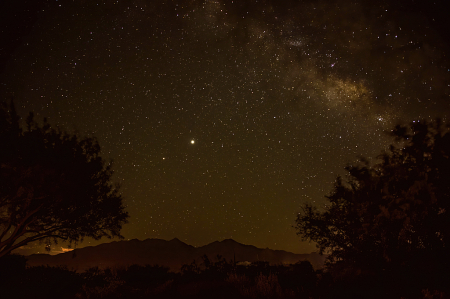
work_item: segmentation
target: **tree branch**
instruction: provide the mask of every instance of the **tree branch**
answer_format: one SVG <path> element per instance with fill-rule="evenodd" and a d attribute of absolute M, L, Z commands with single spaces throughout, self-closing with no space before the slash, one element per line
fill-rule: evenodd
<path fill-rule="evenodd" d="M 42 203 L 39 207 L 32 211 L 26 216 L 24 218 L 19 225 L 16 226 L 16 228 L 12 234 L 9 238 L 2 242 L 0 242 L 0 249 L 8 245 L 6 244 L 12 244 L 19 238 L 26 233 L 26 227 L 33 221 L 31 221 L 27 223 L 27 220 L 35 214 L 42 208 L 43 204 Z"/>
<path fill-rule="evenodd" d="M 8 224 L 6 228 L 2 233 L 0 236 L 0 244 L 2 240 L 4 236 L 5 236 L 12 226 L 12 220 L 13 219 L 9 218 Z"/>
<path fill-rule="evenodd" d="M 57 235 L 47 234 L 40 234 L 35 236 L 27 238 L 14 245 L 10 244 L 6 247 L 2 249 L 0 249 L 0 257 L 1 257 L 16 249 L 29 243 L 32 242 L 46 238 L 51 237 L 59 238 L 65 240 L 69 239 L 68 238 Z"/>

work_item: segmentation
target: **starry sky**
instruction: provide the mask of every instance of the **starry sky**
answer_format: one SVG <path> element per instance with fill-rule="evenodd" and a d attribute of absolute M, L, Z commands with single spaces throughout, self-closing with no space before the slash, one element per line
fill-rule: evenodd
<path fill-rule="evenodd" d="M 33 110 L 39 120 L 46 116 L 51 124 L 85 136 L 98 137 L 104 159 L 114 159 L 115 181 L 119 182 L 130 219 L 121 232 L 126 239 L 176 238 L 195 246 L 229 238 L 245 244 L 303 253 L 315 252 L 315 245 L 300 240 L 292 226 L 303 203 L 324 204 L 337 175 L 344 174 L 344 166 L 356 162 L 359 156 L 374 157 L 392 142 L 385 132 L 399 122 L 450 117 L 450 72 L 447 15 L 438 1 L 422 6 L 412 0 L 397 1 L 191 0 L 140 0 L 66 1 L 61 0 L 7 1 L 3 10 L 0 72 L 0 97 L 6 100 L 13 98 L 21 117 Z M 87 239 L 79 247 L 100 243 Z"/>

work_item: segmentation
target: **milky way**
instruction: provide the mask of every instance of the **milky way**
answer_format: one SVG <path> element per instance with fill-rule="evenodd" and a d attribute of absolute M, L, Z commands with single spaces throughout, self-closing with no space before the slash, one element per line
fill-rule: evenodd
<path fill-rule="evenodd" d="M 0 77 L 0 94 L 5 100 L 13 97 L 21 115 L 33 110 L 39 118 L 48 117 L 50 123 L 85 136 L 97 136 L 104 157 L 114 159 L 115 180 L 119 182 L 131 219 L 122 232 L 126 239 L 178 238 L 192 245 L 202 245 L 217 240 L 232 238 L 242 243 L 297 252 L 315 251 L 315 244 L 301 243 L 292 226 L 303 202 L 323 205 L 336 177 L 348 163 L 355 163 L 359 156 L 374 157 L 392 142 L 385 132 L 400 122 L 449 117 L 450 71 L 446 53 L 448 48 L 441 21 L 430 13 L 439 9 L 412 7 L 405 1 L 396 4 L 341 1 L 184 1 L 106 0 L 102 1 L 49 1 L 36 12 L 36 20 L 27 34 L 20 37 L 20 45 L 14 48 Z M 81 246 L 97 243 L 87 239 Z"/>

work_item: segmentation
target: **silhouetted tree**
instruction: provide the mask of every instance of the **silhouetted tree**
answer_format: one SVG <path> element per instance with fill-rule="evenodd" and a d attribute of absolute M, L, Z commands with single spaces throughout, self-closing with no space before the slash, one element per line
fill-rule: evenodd
<path fill-rule="evenodd" d="M 386 278 L 396 276 L 396 284 L 403 280 L 405 284 L 437 287 L 444 274 L 449 272 L 450 202 L 450 137 L 449 126 L 443 126 L 439 119 L 434 122 L 414 122 L 407 126 L 397 126 L 391 133 L 397 142 L 397 146 L 391 145 L 389 150 L 380 155 L 380 162 L 372 166 L 367 160 L 362 159 L 362 164 L 355 166 L 347 166 L 348 179 L 346 183 L 338 176 L 334 189 L 327 198 L 329 202 L 322 209 L 308 204 L 303 205 L 303 212 L 298 214 L 296 221 L 297 232 L 303 239 L 316 242 L 320 252 L 329 254 L 328 263 L 341 274 L 347 273 L 351 275 L 384 273 Z"/>
<path fill-rule="evenodd" d="M 186 264 L 182 265 L 181 270 L 181 272 L 184 276 L 189 277 L 195 276 L 199 274 L 201 271 L 201 270 L 195 259 L 190 263 L 192 264 Z"/>
<path fill-rule="evenodd" d="M 40 240 L 67 240 L 71 242 L 77 242 L 85 237 L 97 239 L 104 237 L 121 237 L 120 232 L 123 224 L 127 222 L 128 214 L 124 209 L 118 185 L 114 185 L 111 181 L 112 174 L 111 163 L 106 163 L 100 156 L 100 146 L 95 138 L 80 139 L 77 135 L 72 135 L 58 129 L 52 129 L 45 118 L 42 127 L 35 121 L 32 113 L 27 117 L 25 131 L 20 127 L 18 116 L 11 101 L 9 107 L 5 102 L 0 102 L 0 257 L 27 243 Z"/>

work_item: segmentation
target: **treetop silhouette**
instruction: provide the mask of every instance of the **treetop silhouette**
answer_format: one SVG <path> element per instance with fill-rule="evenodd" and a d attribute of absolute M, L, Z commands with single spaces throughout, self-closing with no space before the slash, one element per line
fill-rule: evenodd
<path fill-rule="evenodd" d="M 120 233 L 123 224 L 127 223 L 128 214 L 125 210 L 119 190 L 120 186 L 111 182 L 112 162 L 107 163 L 100 155 L 100 146 L 95 138 L 81 138 L 58 129 L 52 129 L 45 118 L 42 127 L 35 121 L 32 112 L 27 118 L 25 131 L 20 127 L 19 118 L 12 102 L 9 106 L 4 102 L 0 102 L 0 195 L 0 258 L 13 250 L 30 242 L 41 240 L 65 240 L 76 243 L 86 237 L 91 237 L 95 239 L 116 237 L 123 238 Z"/>
<path fill-rule="evenodd" d="M 351 269 L 355 273 L 385 271 L 389 269 L 407 269 L 424 273 L 433 272 L 449 263 L 450 211 L 450 138 L 449 125 L 444 126 L 440 120 L 432 122 L 421 121 L 413 122 L 407 126 L 398 125 L 390 133 L 397 143 L 379 156 L 379 162 L 372 166 L 364 158 L 359 165 L 350 165 L 346 167 L 348 174 L 346 183 L 341 177 L 337 178 L 334 189 L 327 198 L 328 202 L 322 209 L 305 203 L 302 213 L 298 214 L 296 221 L 297 234 L 304 240 L 315 241 L 321 253 L 327 253 L 329 265 L 339 265 L 340 269 Z"/>

